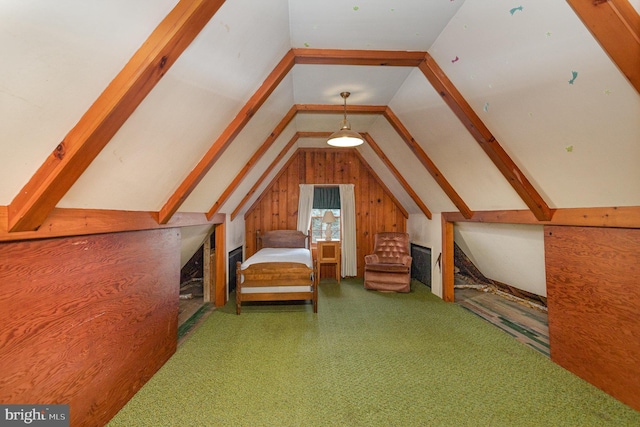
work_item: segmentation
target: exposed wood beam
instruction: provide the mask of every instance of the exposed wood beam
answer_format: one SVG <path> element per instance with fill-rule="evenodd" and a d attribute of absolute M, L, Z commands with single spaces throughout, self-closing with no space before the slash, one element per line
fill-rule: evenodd
<path fill-rule="evenodd" d="M 344 111 L 344 105 L 312 104 L 296 104 L 295 107 L 299 113 L 332 114 L 342 114 Z M 347 105 L 347 112 L 354 114 L 383 114 L 387 108 L 386 106 L 364 105 Z"/>
<path fill-rule="evenodd" d="M 63 140 L 58 145 L 9 205 L 8 229 L 12 232 L 37 230 L 66 193 L 120 128 L 132 113 L 222 5 L 225 0 L 181 0 L 159 25 Z"/>
<path fill-rule="evenodd" d="M 296 64 L 319 64 L 342 65 L 392 66 L 408 66 L 415 67 L 419 65 L 424 59 L 425 52 L 393 51 L 371 50 L 347 50 L 325 49 L 309 49 L 297 48 L 292 50 L 294 51 Z"/>
<path fill-rule="evenodd" d="M 210 209 L 207 213 L 207 218 L 211 218 L 228 198 L 255 165 L 273 144 L 280 135 L 295 116 L 297 112 L 297 108 L 293 105 L 259 148 L 236 176 L 229 186 L 225 190 L 219 198 Z"/>
<path fill-rule="evenodd" d="M 327 138 L 334 132 L 322 131 L 300 131 L 296 133 L 299 138 Z"/>
<path fill-rule="evenodd" d="M 356 149 L 351 149 L 354 150 L 364 166 L 374 178 L 387 194 L 394 202 L 405 218 L 408 218 L 409 214 L 395 196 L 384 183 L 369 164 L 364 158 L 360 152 Z"/>
<path fill-rule="evenodd" d="M 8 212 L 8 206 L 0 206 L 0 242 L 39 239 L 58 237 L 86 235 L 118 232 L 183 227 L 188 226 L 214 224 L 224 222 L 225 215 L 218 214 L 208 220 L 204 213 L 177 213 L 168 224 L 158 225 L 156 212 L 84 209 L 71 209 L 55 208 L 37 231 L 8 232 L 6 228 Z"/>
<path fill-rule="evenodd" d="M 281 60 L 259 88 L 217 139 L 199 162 L 164 205 L 159 212 L 159 219 L 160 223 L 166 224 L 204 177 L 224 151 L 243 129 L 294 65 L 294 52 L 290 50 Z"/>
<path fill-rule="evenodd" d="M 215 288 L 214 305 L 217 307 L 221 307 L 225 305 L 227 301 L 227 277 L 225 264 L 228 262 L 228 253 L 226 249 L 226 226 L 224 221 L 216 226 L 215 231 Z"/>
<path fill-rule="evenodd" d="M 363 133 L 362 135 L 372 149 L 385 164 L 393 174 L 413 200 L 418 206 L 428 219 L 432 219 L 432 215 L 429 209 L 422 201 L 402 175 L 389 159 L 371 136 L 367 133 Z"/>
<path fill-rule="evenodd" d="M 274 168 L 289 151 L 298 139 L 300 134 L 295 134 L 290 140 L 271 163 L 265 170 L 258 180 L 257 180 L 249 191 L 234 210 L 231 215 L 231 220 L 233 221 L 239 212 L 248 200 L 254 195 L 258 188 Z"/>
<path fill-rule="evenodd" d="M 471 218 L 465 218 L 457 212 L 442 213 L 450 222 L 470 222 L 523 224 L 534 225 L 553 225 L 599 227 L 624 228 L 640 228 L 640 206 L 628 206 L 624 207 L 569 208 L 557 208 L 553 217 L 550 221 L 540 221 L 528 210 L 487 211 L 475 212 Z"/>
<path fill-rule="evenodd" d="M 609 56 L 640 94 L 640 16 L 631 4 L 626 0 L 566 0 L 575 12 Z"/>
<path fill-rule="evenodd" d="M 455 302 L 455 292 L 454 288 L 455 284 L 454 265 L 455 264 L 454 257 L 455 250 L 454 241 L 454 224 L 446 219 L 444 215 L 441 216 L 442 250 L 440 257 L 440 265 L 442 277 L 442 299 L 447 302 Z"/>
<path fill-rule="evenodd" d="M 386 108 L 384 115 L 385 117 L 400 136 L 442 189 L 449 198 L 465 217 L 471 217 L 473 213 L 463 200 L 449 183 L 439 170 L 435 164 L 428 156 L 395 114 L 390 108 Z"/>
<path fill-rule="evenodd" d="M 457 89 L 430 55 L 426 53 L 424 62 L 420 64 L 419 68 L 445 102 L 457 116 L 518 194 L 533 213 L 537 219 L 541 221 L 550 220 L 553 215 L 553 211 L 529 181 L 525 175 L 504 150 Z"/>

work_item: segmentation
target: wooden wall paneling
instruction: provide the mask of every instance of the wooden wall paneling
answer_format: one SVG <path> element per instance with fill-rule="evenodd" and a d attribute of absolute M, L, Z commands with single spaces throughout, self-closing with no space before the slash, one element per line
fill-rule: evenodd
<path fill-rule="evenodd" d="M 314 183 L 314 177 L 313 172 L 314 174 L 313 159 L 313 153 L 308 151 L 302 151 L 301 153 L 304 164 L 304 169 L 305 173 L 304 184 L 310 184 Z"/>
<path fill-rule="evenodd" d="M 298 171 L 298 180 L 300 184 L 304 184 L 307 183 L 306 178 L 306 169 L 307 171 L 306 164 L 305 165 L 306 160 L 305 158 L 299 155 L 294 155 L 294 160 L 296 160 L 295 164 L 297 165 Z"/>
<path fill-rule="evenodd" d="M 180 270 L 180 235 L 177 229 L 167 229 L 5 243 L 0 243 L 0 325 L 0 365 L 3 373 L 0 379 L 0 401 L 5 404 L 43 403 L 70 404 L 71 426 L 104 425 L 166 361 L 176 351 Z"/>
<path fill-rule="evenodd" d="M 382 218 L 384 222 L 383 226 L 385 231 L 395 231 L 396 227 L 395 220 L 395 205 L 384 195 L 382 199 L 382 212 L 389 212 L 388 216 L 385 214 Z"/>
<path fill-rule="evenodd" d="M 279 186 L 280 180 L 277 180 L 274 184 L 271 189 L 270 218 L 268 229 L 273 230 L 278 228 L 279 199 Z"/>
<path fill-rule="evenodd" d="M 288 185 L 288 173 L 284 173 L 280 181 L 282 182 L 279 186 L 278 197 L 278 204 L 277 225 L 277 229 L 286 229 L 287 225 L 288 210 L 288 206 L 287 199 L 288 195 L 287 191 Z"/>
<path fill-rule="evenodd" d="M 344 166 L 345 156 L 335 156 L 334 163 L 333 162 L 334 168 L 334 182 L 343 183 L 349 182 L 345 180 L 345 168 Z"/>
<path fill-rule="evenodd" d="M 316 152 L 312 153 L 312 157 L 314 157 L 314 165 L 313 170 L 314 174 L 314 178 L 312 183 L 317 184 L 325 184 L 326 158 L 326 151 L 323 150 L 322 152 Z"/>
<path fill-rule="evenodd" d="M 369 180 L 362 180 L 358 169 L 354 161 L 352 173 L 358 177 L 353 180 L 358 183 L 358 189 L 356 201 L 357 209 L 357 224 L 358 230 L 356 239 L 358 247 L 362 249 L 364 255 L 371 254 L 372 252 L 370 243 L 373 239 L 371 223 L 371 200 L 369 184 Z M 358 257 L 357 264 L 358 275 L 364 277 L 364 260 Z"/>
<path fill-rule="evenodd" d="M 638 314 L 640 310 L 640 283 L 638 266 L 640 266 L 640 229 L 631 229 L 586 227 L 544 226 L 549 328 L 551 359 L 555 362 L 635 409 L 640 411 L 640 325 Z"/>
<path fill-rule="evenodd" d="M 298 199 L 299 201 L 299 182 L 297 181 L 298 175 L 296 165 L 290 168 L 287 177 L 287 186 L 288 190 L 287 199 L 287 220 L 286 229 L 296 229 L 297 227 Z"/>
<path fill-rule="evenodd" d="M 392 230 L 406 231 L 406 218 L 403 210 L 387 192 L 388 191 L 371 172 L 354 149 L 299 149 L 278 176 L 259 198 L 259 202 L 255 204 L 246 215 L 246 256 L 253 254 L 252 245 L 254 229 L 258 228 L 263 232 L 274 228 L 270 218 L 275 216 L 286 217 L 286 221 L 280 220 L 277 224 L 286 224 L 289 229 L 295 228 L 297 223 L 297 207 L 299 192 L 299 184 L 330 184 L 355 183 L 356 213 L 356 231 L 358 251 L 358 276 L 362 277 L 364 269 L 364 255 L 371 253 L 373 236 L 377 231 Z M 256 215 L 267 221 L 260 227 L 254 224 L 261 221 Z M 332 272 L 321 272 L 324 277 Z M 330 169 L 339 172 L 329 172 Z M 334 165 L 329 169 L 328 165 Z"/>

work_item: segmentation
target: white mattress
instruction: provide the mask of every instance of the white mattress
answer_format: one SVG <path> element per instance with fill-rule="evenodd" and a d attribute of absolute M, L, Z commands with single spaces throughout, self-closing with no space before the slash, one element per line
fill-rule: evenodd
<path fill-rule="evenodd" d="M 241 269 L 245 269 L 252 264 L 268 262 L 292 262 L 305 264 L 308 268 L 313 268 L 312 258 L 310 249 L 304 248 L 263 248 L 243 262 L 241 265 Z"/>
<path fill-rule="evenodd" d="M 267 262 L 292 262 L 301 263 L 312 269 L 313 265 L 311 251 L 305 248 L 263 248 L 243 262 L 240 269 L 245 269 L 253 264 Z M 272 287 L 241 287 L 241 293 L 266 293 L 271 292 L 275 293 L 298 292 L 311 292 L 314 286 L 274 286 Z M 241 281 L 245 278 L 241 276 Z"/>

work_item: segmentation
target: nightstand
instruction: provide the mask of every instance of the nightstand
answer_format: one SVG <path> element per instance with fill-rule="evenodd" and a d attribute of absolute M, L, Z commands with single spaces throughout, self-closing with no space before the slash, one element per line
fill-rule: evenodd
<path fill-rule="evenodd" d="M 317 242 L 318 274 L 320 280 L 320 271 L 323 264 L 336 264 L 336 279 L 338 283 L 340 283 L 341 267 L 341 246 L 339 240 L 332 240 L 330 241 L 318 239 Z"/>

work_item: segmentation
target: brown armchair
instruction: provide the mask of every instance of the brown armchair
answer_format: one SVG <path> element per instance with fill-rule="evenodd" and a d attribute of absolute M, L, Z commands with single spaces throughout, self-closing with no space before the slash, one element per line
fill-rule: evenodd
<path fill-rule="evenodd" d="M 364 285 L 365 289 L 385 291 L 406 292 L 410 292 L 410 276 L 412 257 L 410 256 L 409 243 L 409 236 L 407 233 L 391 232 L 383 232 L 375 234 L 374 247 L 374 254 L 365 256 L 364 280 Z"/>

